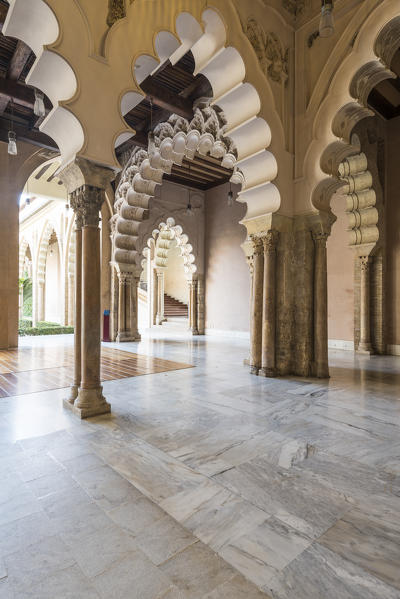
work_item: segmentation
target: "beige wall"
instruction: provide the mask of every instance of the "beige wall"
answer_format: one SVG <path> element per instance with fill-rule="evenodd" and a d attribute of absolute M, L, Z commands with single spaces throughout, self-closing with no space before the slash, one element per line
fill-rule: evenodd
<path fill-rule="evenodd" d="M 247 211 L 245 205 L 235 202 L 232 207 L 228 207 L 227 202 L 228 184 L 206 191 L 205 210 L 206 221 L 205 234 L 206 312 L 206 328 L 231 331 L 249 331 L 249 296 L 250 280 L 249 271 L 243 251 L 240 246 L 246 239 L 246 228 L 238 223 Z"/>
<path fill-rule="evenodd" d="M 387 339 L 388 345 L 400 345 L 400 165 L 399 161 L 400 149 L 400 117 L 387 122 L 386 167 L 386 206 L 387 266 L 386 306 L 387 312 Z"/>
<path fill-rule="evenodd" d="M 183 259 L 177 246 L 175 246 L 168 251 L 168 258 L 164 276 L 164 287 L 165 293 L 182 302 L 188 304 L 189 298 L 189 289 L 188 282 L 185 276 Z"/>
<path fill-rule="evenodd" d="M 349 248 L 348 218 L 345 212 L 346 202 L 345 196 L 338 193 L 332 199 L 332 209 L 338 220 L 333 226 L 331 235 L 328 239 L 327 246 L 328 292 L 328 340 L 340 340 L 354 342 L 354 313 L 353 250 Z"/>

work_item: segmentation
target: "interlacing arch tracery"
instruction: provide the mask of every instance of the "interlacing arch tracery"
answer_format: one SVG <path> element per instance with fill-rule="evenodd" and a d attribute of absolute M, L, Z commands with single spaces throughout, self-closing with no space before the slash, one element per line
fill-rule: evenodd
<path fill-rule="evenodd" d="M 193 253 L 193 248 L 189 241 L 188 236 L 183 231 L 181 225 L 176 225 L 174 220 L 171 216 L 166 221 L 159 224 L 158 228 L 154 229 L 152 233 L 152 237 L 147 242 L 148 248 L 143 249 L 143 255 L 147 256 L 147 252 L 154 244 L 154 255 L 155 267 L 160 268 L 167 266 L 168 257 L 168 253 L 171 248 L 177 246 L 182 257 L 184 266 L 184 271 L 187 278 L 189 278 L 195 274 L 197 270 L 195 263 L 195 257 Z M 142 268 L 146 268 L 147 260 L 145 259 L 141 262 Z"/>
<path fill-rule="evenodd" d="M 19 275 L 20 279 L 24 275 L 25 261 L 26 253 L 29 246 L 30 249 L 30 243 L 24 236 L 21 241 L 19 247 Z"/>
<path fill-rule="evenodd" d="M 38 249 L 37 260 L 37 282 L 40 284 L 44 284 L 45 280 L 46 266 L 47 253 L 51 236 L 55 231 L 54 225 L 51 222 L 47 222 L 44 227 L 41 237 Z"/>

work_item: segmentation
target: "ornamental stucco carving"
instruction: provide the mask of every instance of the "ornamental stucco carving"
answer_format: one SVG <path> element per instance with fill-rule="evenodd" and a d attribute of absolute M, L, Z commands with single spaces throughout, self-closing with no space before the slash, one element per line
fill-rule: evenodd
<path fill-rule="evenodd" d="M 271 32 L 266 33 L 262 27 L 254 18 L 249 18 L 247 22 L 246 31 L 247 36 L 254 49 L 263 71 L 271 80 L 277 83 L 286 82 L 288 75 L 288 49 L 284 50 L 283 46 L 275 33 Z"/>
<path fill-rule="evenodd" d="M 107 25 L 110 27 L 116 22 L 120 19 L 124 18 L 126 15 L 125 8 L 125 4 L 124 0 L 109 0 L 108 9 L 107 21 Z"/>

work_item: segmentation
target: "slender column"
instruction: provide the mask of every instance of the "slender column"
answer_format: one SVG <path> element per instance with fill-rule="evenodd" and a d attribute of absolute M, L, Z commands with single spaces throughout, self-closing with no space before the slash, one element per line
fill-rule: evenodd
<path fill-rule="evenodd" d="M 131 306 L 130 311 L 130 333 L 133 340 L 140 341 L 141 337 L 138 328 L 138 289 L 140 277 L 138 276 L 133 276 L 130 287 L 130 302 Z"/>
<path fill-rule="evenodd" d="M 360 340 L 357 351 L 363 353 L 369 353 L 372 351 L 371 340 L 370 315 L 370 265 L 369 256 L 361 256 L 360 259 L 361 274 L 360 283 Z"/>
<path fill-rule="evenodd" d="M 118 286 L 119 290 L 118 295 L 118 332 L 116 340 L 118 342 L 120 342 L 124 336 L 126 332 L 126 273 L 122 272 L 118 272 Z"/>
<path fill-rule="evenodd" d="M 276 247 L 279 235 L 277 231 L 271 230 L 262 239 L 264 251 L 264 276 L 263 283 L 264 291 L 262 321 L 262 347 L 261 368 L 259 372 L 259 376 L 272 377 L 276 375 L 275 341 L 276 325 Z"/>
<path fill-rule="evenodd" d="M 82 243 L 82 319 L 81 370 L 82 376 L 81 385 L 73 410 L 82 418 L 110 412 L 110 405 L 105 399 L 102 393 L 102 387 L 100 383 L 100 353 L 101 349 L 100 336 L 100 281 L 101 277 L 99 213 L 104 197 L 104 190 L 90 185 L 84 185 L 76 191 L 81 195 L 83 218 Z"/>
<path fill-rule="evenodd" d="M 157 317 L 158 295 L 158 281 L 157 272 L 155 268 L 153 268 L 152 271 L 152 287 L 151 292 L 152 314 L 152 326 L 157 324 Z"/>
<path fill-rule="evenodd" d="M 74 312 L 75 308 L 74 307 L 75 304 L 74 300 L 75 290 L 75 286 L 74 277 L 72 273 L 68 273 L 68 317 L 67 324 L 70 326 L 74 326 Z M 75 267 L 76 270 L 76 264 Z"/>
<path fill-rule="evenodd" d="M 263 302 L 263 270 L 264 268 L 263 243 L 260 237 L 252 236 L 253 247 L 254 251 L 253 256 L 253 291 L 250 330 L 251 330 L 251 344 L 250 365 L 252 374 L 258 374 L 261 366 L 262 342 L 262 324 Z"/>
<path fill-rule="evenodd" d="M 76 401 L 81 383 L 81 333 L 82 311 L 82 233 L 83 211 L 80 193 L 75 192 L 70 195 L 70 204 L 75 214 L 75 290 L 75 307 L 74 330 L 74 382 L 71 388 L 69 397 L 63 402 L 73 405 Z"/>
<path fill-rule="evenodd" d="M 157 305 L 156 324 L 161 325 L 164 320 L 164 272 L 160 270 L 157 270 Z"/>
<path fill-rule="evenodd" d="M 193 280 L 189 282 L 190 297 L 189 298 L 189 326 L 191 331 L 194 336 L 199 334 L 197 326 L 197 286 L 198 280 Z"/>
<path fill-rule="evenodd" d="M 315 376 L 322 378 L 329 378 L 328 357 L 328 325 L 327 300 L 328 296 L 327 289 L 327 258 L 326 243 L 328 234 L 324 232 L 313 233 L 314 245 L 314 320 L 314 362 Z"/>
<path fill-rule="evenodd" d="M 37 295 L 38 299 L 38 322 L 40 322 L 44 321 L 45 317 L 45 284 L 44 280 L 40 280 L 39 282 L 38 280 L 38 291 Z"/>
<path fill-rule="evenodd" d="M 204 275 L 198 275 L 197 286 L 197 327 L 199 335 L 205 335 L 205 300 L 204 279 Z"/>

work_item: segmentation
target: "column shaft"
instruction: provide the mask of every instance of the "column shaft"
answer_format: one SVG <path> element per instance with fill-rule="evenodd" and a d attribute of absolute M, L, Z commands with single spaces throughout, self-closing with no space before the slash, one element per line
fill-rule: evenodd
<path fill-rule="evenodd" d="M 192 280 L 190 284 L 190 329 L 193 335 L 198 335 L 197 320 L 197 280 Z"/>
<path fill-rule="evenodd" d="M 123 277 L 123 273 L 118 272 L 118 287 L 119 291 L 118 296 L 118 328 L 117 341 L 121 341 L 121 339 L 126 330 L 126 299 L 125 278 Z"/>
<path fill-rule="evenodd" d="M 327 286 L 327 260 L 326 243 L 328 235 L 324 233 L 313 234 L 314 244 L 314 338 L 314 375 L 320 378 L 329 378 L 328 355 L 328 322 L 327 303 L 328 299 Z"/>
<path fill-rule="evenodd" d="M 370 353 L 372 349 L 371 342 L 370 311 L 370 262 L 368 256 L 362 256 L 360 259 L 361 272 L 360 283 L 360 340 L 358 348 L 358 352 Z"/>
<path fill-rule="evenodd" d="M 73 405 L 78 395 L 81 379 L 81 322 L 82 300 L 82 236 L 81 223 L 76 217 L 75 240 L 75 307 L 74 330 L 74 382 L 71 388 L 70 395 L 66 401 Z"/>
<path fill-rule="evenodd" d="M 253 293 L 250 328 L 251 334 L 251 342 L 250 365 L 252 374 L 258 374 L 261 365 L 262 325 L 263 301 L 263 270 L 264 266 L 263 247 L 261 239 L 254 236 L 252 238 L 254 250 L 253 265 Z"/>
<path fill-rule="evenodd" d="M 197 286 L 197 327 L 199 335 L 205 335 L 205 296 L 204 281 L 204 277 L 199 275 Z"/>
<path fill-rule="evenodd" d="M 276 372 L 275 342 L 276 332 L 276 246 L 278 239 L 278 233 L 275 231 L 269 231 L 263 239 L 264 253 L 264 273 L 263 284 L 264 290 L 262 320 L 262 347 L 261 368 L 258 375 L 268 377 L 275 376 Z"/>

